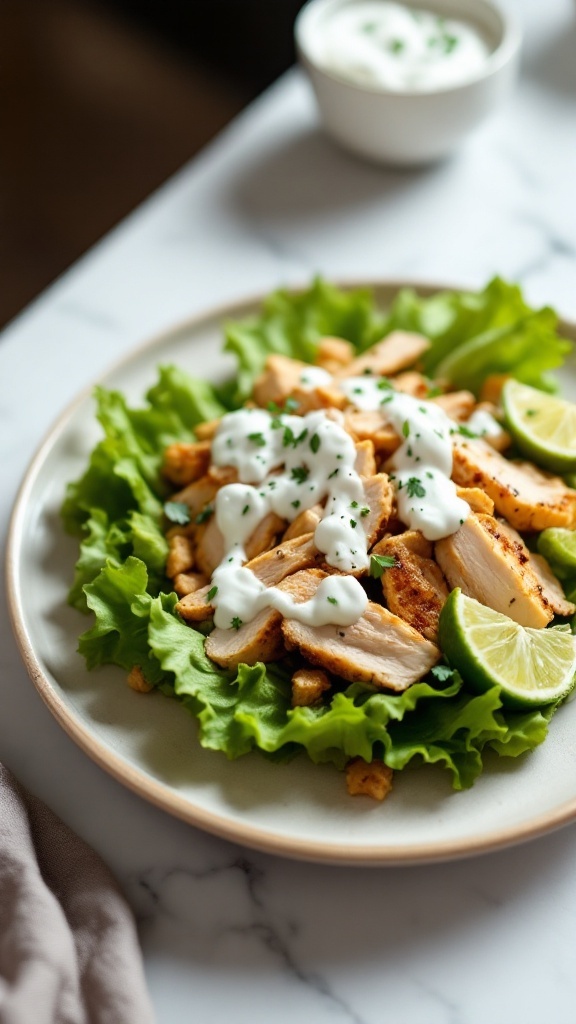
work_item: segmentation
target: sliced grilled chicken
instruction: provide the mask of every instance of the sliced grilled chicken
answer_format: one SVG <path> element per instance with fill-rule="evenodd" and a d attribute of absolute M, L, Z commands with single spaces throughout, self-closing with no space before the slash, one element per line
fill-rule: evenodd
<path fill-rule="evenodd" d="M 528 563 L 535 574 L 541 587 L 543 598 L 555 614 L 566 617 L 572 615 L 576 610 L 576 606 L 566 599 L 561 584 L 552 571 L 546 559 L 539 554 L 530 552 L 519 533 L 510 526 L 506 521 L 498 520 L 499 531 L 504 533 L 515 546 L 516 550 L 528 559 Z"/>
<path fill-rule="evenodd" d="M 191 519 L 193 519 L 209 505 L 214 499 L 220 484 L 207 474 L 199 479 L 188 485 L 183 489 L 172 496 L 171 500 L 175 502 L 180 502 L 188 505 Z"/>
<path fill-rule="evenodd" d="M 350 342 L 338 337 L 323 337 L 318 343 L 315 363 L 329 372 L 334 373 L 341 368 L 351 362 L 354 356 L 354 347 Z"/>
<path fill-rule="evenodd" d="M 236 668 L 240 663 L 254 664 L 259 661 L 266 662 L 278 660 L 284 652 L 284 647 L 281 629 L 282 616 L 274 610 L 264 609 L 250 622 L 242 625 L 239 629 L 223 629 L 215 628 L 206 639 L 205 650 L 208 657 L 223 668 Z"/>
<path fill-rule="evenodd" d="M 373 442 L 370 440 L 364 440 L 356 443 L 356 449 L 357 453 L 354 467 L 359 476 L 364 477 L 368 477 L 376 474 L 376 465 Z"/>
<path fill-rule="evenodd" d="M 353 407 L 345 409 L 344 418 L 344 427 L 356 441 L 370 440 L 374 447 L 376 454 L 381 458 L 386 458 L 395 452 L 400 445 L 401 439 L 385 414 L 379 410 L 370 411 L 357 409 Z"/>
<path fill-rule="evenodd" d="M 225 556 L 225 545 L 224 538 L 216 522 L 215 517 L 211 517 L 201 538 L 197 543 L 195 559 L 197 568 L 210 577 Z M 278 537 L 286 528 L 286 521 L 271 511 L 261 521 L 251 535 L 246 543 L 246 553 L 249 559 L 255 558 L 263 552 L 273 547 Z"/>
<path fill-rule="evenodd" d="M 382 572 L 382 587 L 388 608 L 407 622 L 427 639 L 436 642 L 438 634 L 438 622 L 441 609 L 448 596 L 448 589 L 440 568 L 432 558 L 433 550 L 432 544 L 418 531 L 407 531 L 406 533 L 384 539 L 374 548 L 372 553 L 394 557 L 396 564 Z"/>
<path fill-rule="evenodd" d="M 395 390 L 422 399 L 426 399 L 430 388 L 429 382 L 425 376 L 416 371 L 406 371 L 394 377 L 392 383 Z"/>
<path fill-rule="evenodd" d="M 386 473 L 379 473 L 364 479 L 364 490 L 366 506 L 369 510 L 368 514 L 360 519 L 367 537 L 368 549 L 374 544 L 387 526 L 392 513 L 394 494 L 392 485 Z"/>
<path fill-rule="evenodd" d="M 282 541 L 288 541 L 306 534 L 313 533 L 321 519 L 323 512 L 323 507 L 319 504 L 304 511 L 298 515 L 288 527 L 283 535 Z"/>
<path fill-rule="evenodd" d="M 519 531 L 539 531 L 551 526 L 574 527 L 576 523 L 576 490 L 567 487 L 561 479 L 537 469 L 531 463 L 507 460 L 482 440 L 471 440 L 455 444 L 452 478 L 458 485 L 481 488 L 493 499 L 496 510 Z"/>
<path fill-rule="evenodd" d="M 269 587 L 277 585 L 288 576 L 300 570 L 316 565 L 320 555 L 313 542 L 313 534 L 309 533 L 281 543 L 277 546 L 246 563 L 246 567 L 252 571 L 265 586 Z M 206 600 L 212 584 L 208 583 L 202 588 L 187 595 L 176 605 L 176 609 L 187 622 L 202 621 L 212 616 L 215 608 Z"/>
<path fill-rule="evenodd" d="M 468 503 L 473 512 L 478 512 L 490 515 L 494 514 L 494 502 L 484 491 L 477 487 L 457 487 L 457 496 Z"/>
<path fill-rule="evenodd" d="M 345 397 L 336 387 L 332 387 L 328 384 L 310 388 L 303 384 L 301 379 L 309 368 L 308 364 L 282 355 L 273 354 L 267 358 L 264 371 L 256 381 L 253 390 L 253 398 L 260 407 L 267 407 L 271 402 L 282 407 L 289 397 L 298 402 L 298 414 L 327 407 L 343 408 L 345 404 Z"/>
<path fill-rule="evenodd" d="M 403 620 L 378 604 L 369 601 L 366 611 L 354 625 L 347 627 L 329 625 L 320 627 L 309 626 L 292 619 L 283 619 L 282 628 L 285 644 L 290 649 L 297 649 L 311 664 L 316 665 L 347 680 L 372 684 L 378 688 L 401 692 L 427 673 L 440 657 L 440 650 Z M 306 570 L 289 577 L 280 585 L 299 602 L 312 598 L 324 574 L 317 570 Z"/>
<path fill-rule="evenodd" d="M 414 365 L 430 346 L 430 341 L 422 335 L 398 330 L 391 333 L 360 356 L 349 363 L 336 375 L 342 377 L 359 376 L 369 372 L 375 375 L 391 376 Z"/>
<path fill-rule="evenodd" d="M 166 574 L 169 578 L 173 578 L 182 573 L 186 572 L 194 567 L 195 561 L 195 549 L 193 539 L 187 535 L 177 534 L 170 537 L 168 544 L 169 549 L 165 568 Z"/>
<path fill-rule="evenodd" d="M 539 628 L 545 627 L 554 615 L 542 592 L 542 588 L 521 545 L 517 544 L 497 520 L 484 514 L 471 514 L 456 533 L 435 543 L 435 556 L 451 588 L 460 587 L 463 593 L 508 616 L 521 625 Z"/>
<path fill-rule="evenodd" d="M 211 453 L 211 442 L 207 440 L 194 443 L 175 443 L 167 447 L 164 453 L 162 473 L 171 483 L 180 488 L 195 481 L 206 474 L 210 465 Z"/>
<path fill-rule="evenodd" d="M 430 400 L 440 406 L 446 414 L 452 419 L 456 421 L 462 421 L 467 420 L 474 409 L 476 405 L 476 400 L 474 395 L 470 391 L 463 390 L 461 391 L 451 392 L 434 397 Z"/>

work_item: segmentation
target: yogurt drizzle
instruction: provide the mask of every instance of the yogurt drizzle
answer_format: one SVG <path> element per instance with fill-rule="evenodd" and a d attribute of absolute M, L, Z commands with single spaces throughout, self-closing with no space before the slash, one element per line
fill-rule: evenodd
<path fill-rule="evenodd" d="M 314 533 L 314 542 L 328 564 L 344 574 L 367 569 L 370 561 L 363 522 L 371 511 L 366 504 L 363 483 L 355 469 L 356 447 L 342 424 L 342 413 L 319 410 L 300 416 L 255 409 L 241 409 L 223 417 L 212 444 L 212 460 L 218 466 L 235 466 L 240 482 L 223 486 L 217 493 L 215 504 L 216 522 L 225 540 L 226 555 L 213 574 L 210 600 L 215 608 L 214 625 L 223 628 L 238 627 L 266 608 L 275 608 L 286 616 L 316 626 L 329 624 L 350 625 L 358 620 L 368 603 L 362 584 L 352 575 L 332 575 L 322 580 L 313 598 L 300 604 L 277 587 L 267 587 L 246 567 L 246 541 L 270 511 L 289 521 L 325 499 L 324 515 Z M 391 461 L 400 519 L 432 541 L 456 532 L 471 510 L 458 496 L 452 479 L 452 437 L 458 428 L 436 404 L 395 391 L 385 378 L 364 376 L 329 382 L 340 387 L 351 404 L 362 410 L 381 410 L 403 440 Z"/>

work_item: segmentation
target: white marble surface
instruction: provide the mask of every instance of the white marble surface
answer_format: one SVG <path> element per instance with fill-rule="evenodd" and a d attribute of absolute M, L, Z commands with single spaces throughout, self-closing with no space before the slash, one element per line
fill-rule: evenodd
<path fill-rule="evenodd" d="M 389 276 L 480 284 L 496 272 L 521 281 L 534 302 L 549 302 L 576 319 L 576 6 L 568 0 L 515 0 L 526 29 L 522 81 L 513 99 L 452 161 L 424 171 L 394 174 L 359 162 L 334 148 L 319 132 L 309 89 L 296 73 L 281 81 L 198 158 L 92 251 L 13 323 L 0 338 L 0 521 L 3 540 L 19 479 L 39 440 L 66 402 L 116 358 L 147 336 L 192 312 L 284 283 L 303 283 L 314 271 L 341 278 Z M 201 1022 L 251 1024 L 293 1021 L 422 1024 L 536 1024 L 546 1020 L 567 1024 L 574 1019 L 576 922 L 576 830 L 573 826 L 530 844 L 479 859 L 431 867 L 379 870 L 321 868 L 256 854 L 204 835 L 140 801 L 92 764 L 56 725 L 28 680 L 11 636 L 3 594 L 0 612 L 0 759 L 102 853 L 118 876 L 139 916 L 147 972 L 159 1024 Z"/>

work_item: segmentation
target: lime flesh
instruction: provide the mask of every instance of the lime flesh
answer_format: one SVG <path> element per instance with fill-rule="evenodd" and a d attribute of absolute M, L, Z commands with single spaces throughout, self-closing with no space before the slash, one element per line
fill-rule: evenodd
<path fill-rule="evenodd" d="M 567 628 L 537 629 L 521 626 L 506 616 L 462 594 L 461 589 L 455 589 L 449 596 L 440 614 L 439 635 L 440 647 L 452 666 L 457 669 L 470 687 L 481 692 L 493 686 L 500 686 L 502 703 L 511 707 L 531 707 L 548 704 L 564 698 L 574 686 L 576 667 L 576 639 Z"/>
<path fill-rule="evenodd" d="M 576 405 L 523 384 L 510 378 L 505 384 L 502 393 L 502 400 L 508 428 L 521 451 L 538 464 L 555 472 L 566 473 L 576 470 Z"/>

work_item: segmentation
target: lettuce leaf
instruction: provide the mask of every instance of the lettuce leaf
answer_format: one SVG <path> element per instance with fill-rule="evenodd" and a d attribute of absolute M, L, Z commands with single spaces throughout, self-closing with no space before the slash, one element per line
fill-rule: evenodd
<path fill-rule="evenodd" d="M 496 277 L 480 292 L 441 292 L 429 298 L 421 298 L 411 289 L 402 289 L 392 306 L 385 327 L 386 333 L 395 329 L 417 331 L 429 337 L 432 343 L 423 363 L 427 374 L 448 380 L 453 387 L 470 389 L 477 394 L 488 374 L 508 373 L 528 384 L 548 390 L 555 386 L 548 372 L 561 365 L 572 344 L 557 335 L 558 317 L 548 306 L 536 311 L 526 304 L 519 286 L 510 284 Z"/>

